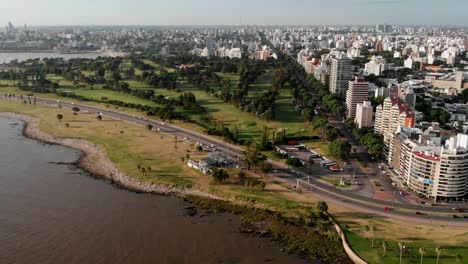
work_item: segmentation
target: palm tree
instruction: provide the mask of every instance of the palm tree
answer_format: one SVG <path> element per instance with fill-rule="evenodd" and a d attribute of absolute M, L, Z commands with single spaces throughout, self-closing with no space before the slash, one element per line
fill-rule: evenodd
<path fill-rule="evenodd" d="M 385 241 L 382 242 L 383 252 L 383 257 L 387 256 L 386 255 L 386 252 L 388 247 L 388 243 Z"/>
<path fill-rule="evenodd" d="M 319 212 L 326 213 L 327 213 L 328 209 L 328 206 L 326 202 L 324 201 L 319 201 L 317 205 L 317 208 L 321 211 Z"/>
<path fill-rule="evenodd" d="M 440 255 L 442 252 L 442 250 L 438 247 L 436 247 L 435 250 L 435 252 L 437 256 L 436 264 L 440 263 L 439 262 L 439 259 Z"/>
<path fill-rule="evenodd" d="M 398 244 L 400 252 L 400 256 L 399 261 L 400 259 L 399 263 L 401 264 L 402 262 L 402 256 L 403 250 L 405 247 L 404 243 L 402 242 L 398 242 Z"/>
<path fill-rule="evenodd" d="M 369 230 L 371 237 L 371 247 L 374 248 L 374 235 L 375 229 L 374 225 L 371 225 Z"/>
<path fill-rule="evenodd" d="M 423 257 L 426 252 L 425 252 L 424 248 L 419 248 L 419 254 L 421 255 L 421 259 L 420 263 L 422 264 L 423 262 Z"/>

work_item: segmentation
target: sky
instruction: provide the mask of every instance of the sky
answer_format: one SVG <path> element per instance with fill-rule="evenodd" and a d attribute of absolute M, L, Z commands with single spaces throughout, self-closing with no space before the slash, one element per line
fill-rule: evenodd
<path fill-rule="evenodd" d="M 468 26 L 468 0 L 281 0 L 141 0 L 0 0 L 0 25 L 4 25 L 9 21 L 18 26 L 26 25 L 239 25 L 242 20 L 242 25 L 306 25 L 381 24 L 385 23 L 399 25 L 447 25 Z"/>

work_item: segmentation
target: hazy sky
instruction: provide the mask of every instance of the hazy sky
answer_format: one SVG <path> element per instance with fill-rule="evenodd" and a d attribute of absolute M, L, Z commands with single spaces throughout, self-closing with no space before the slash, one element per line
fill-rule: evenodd
<path fill-rule="evenodd" d="M 0 0 L 0 20 L 1 26 L 11 20 L 17 26 L 25 24 L 32 25 L 121 25 L 125 24 L 138 25 L 239 25 L 241 16 L 243 24 L 294 24 L 298 25 L 333 24 L 374 24 L 378 23 L 401 24 L 459 25 L 468 26 L 468 0 L 281 0 L 163 0 Z"/>

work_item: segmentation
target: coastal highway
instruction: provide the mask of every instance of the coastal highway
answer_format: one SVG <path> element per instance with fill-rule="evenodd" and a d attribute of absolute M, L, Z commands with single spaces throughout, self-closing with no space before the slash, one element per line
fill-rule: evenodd
<path fill-rule="evenodd" d="M 432 207 L 428 206 L 404 204 L 394 204 L 391 202 L 383 201 L 359 195 L 351 192 L 340 190 L 340 189 L 322 182 L 317 177 L 309 176 L 309 182 L 301 180 L 300 187 L 305 195 L 312 195 L 337 206 L 351 209 L 357 212 L 362 212 L 386 218 L 399 220 L 410 221 L 416 223 L 438 223 L 446 225 L 463 226 L 468 226 L 468 219 L 463 218 L 460 213 L 451 210 L 451 207 L 441 206 L 436 206 Z M 57 106 L 58 105 L 68 108 L 79 107 L 81 111 L 86 111 L 102 115 L 111 118 L 142 126 L 149 124 L 153 125 L 153 129 L 165 134 L 175 136 L 180 140 L 195 144 L 201 144 L 205 146 L 215 145 L 218 150 L 233 156 L 242 157 L 243 148 L 225 142 L 193 131 L 159 121 L 140 116 L 136 116 L 118 111 L 81 104 L 44 98 L 36 98 L 37 103 Z M 297 180 L 308 176 L 306 174 L 290 170 L 285 164 L 270 160 L 269 161 L 273 166 L 274 173 L 269 174 L 276 180 L 287 185 L 296 185 Z M 20 97 L 7 97 L 1 94 L 0 97 L 7 100 L 20 99 Z M 391 207 L 394 205 L 394 209 L 387 211 L 383 209 L 386 207 Z M 461 217 L 455 218 L 451 215 L 458 215 Z"/>

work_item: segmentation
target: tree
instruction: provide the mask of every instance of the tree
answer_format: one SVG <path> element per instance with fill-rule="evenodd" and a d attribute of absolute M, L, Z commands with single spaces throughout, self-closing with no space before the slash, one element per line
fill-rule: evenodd
<path fill-rule="evenodd" d="M 372 225 L 369 227 L 369 231 L 371 238 L 371 247 L 374 248 L 374 241 L 375 229 L 374 225 Z"/>
<path fill-rule="evenodd" d="M 60 122 L 63 118 L 63 115 L 61 114 L 57 114 L 56 117 Z"/>
<path fill-rule="evenodd" d="M 383 257 L 387 256 L 386 255 L 386 252 L 388 247 L 388 243 L 385 241 L 382 242 L 383 252 Z"/>
<path fill-rule="evenodd" d="M 301 167 L 302 165 L 301 161 L 297 158 L 293 157 L 294 158 L 287 158 L 286 163 L 288 165 L 295 167 Z"/>
<path fill-rule="evenodd" d="M 328 206 L 326 202 L 324 201 L 320 201 L 317 203 L 317 207 L 321 213 L 325 213 L 325 215 L 328 211 Z"/>
<path fill-rule="evenodd" d="M 80 110 L 81 109 L 75 106 L 72 108 L 73 113 L 74 112 L 79 112 Z"/>
<path fill-rule="evenodd" d="M 403 242 L 398 242 L 399 251 L 400 251 L 399 259 L 399 263 L 401 264 L 402 262 L 402 257 L 403 251 L 405 248 L 405 246 Z"/>
<path fill-rule="evenodd" d="M 341 159 L 342 159 L 346 158 L 349 154 L 351 150 L 351 145 L 347 142 L 338 139 L 329 144 L 329 151 L 330 155 L 332 155 Z"/>
<path fill-rule="evenodd" d="M 261 171 L 265 174 L 267 174 L 272 171 L 272 164 L 268 162 L 263 161 L 262 163 L 261 161 L 260 167 Z"/>
<path fill-rule="evenodd" d="M 443 251 L 439 248 L 441 247 L 436 247 L 435 250 L 436 256 L 437 254 L 436 264 L 440 263 L 439 262 L 439 258 L 442 252 Z"/>
<path fill-rule="evenodd" d="M 228 180 L 229 176 L 228 172 L 222 169 L 219 169 L 215 168 L 212 173 L 213 178 L 218 182 L 224 182 L 227 178 Z"/>
<path fill-rule="evenodd" d="M 100 115 L 98 115 L 97 118 L 98 120 L 102 120 L 102 116 Z"/>
<path fill-rule="evenodd" d="M 309 125 L 310 125 L 313 119 L 315 114 L 313 110 L 308 108 L 303 110 L 303 115 L 306 120 L 307 122 L 308 120 Z"/>
<path fill-rule="evenodd" d="M 146 128 L 151 131 L 153 129 L 153 125 L 152 124 L 148 124 L 147 123 Z"/>
<path fill-rule="evenodd" d="M 252 167 L 255 168 L 262 164 L 261 163 L 261 162 L 266 160 L 266 156 L 261 153 L 256 149 L 249 149 L 245 151 L 244 152 L 244 162 L 247 166 L 247 168 L 249 171 Z"/>
<path fill-rule="evenodd" d="M 424 248 L 419 248 L 419 253 L 421 257 L 420 262 L 422 264 L 423 262 L 423 257 L 425 253 L 426 253 Z"/>

